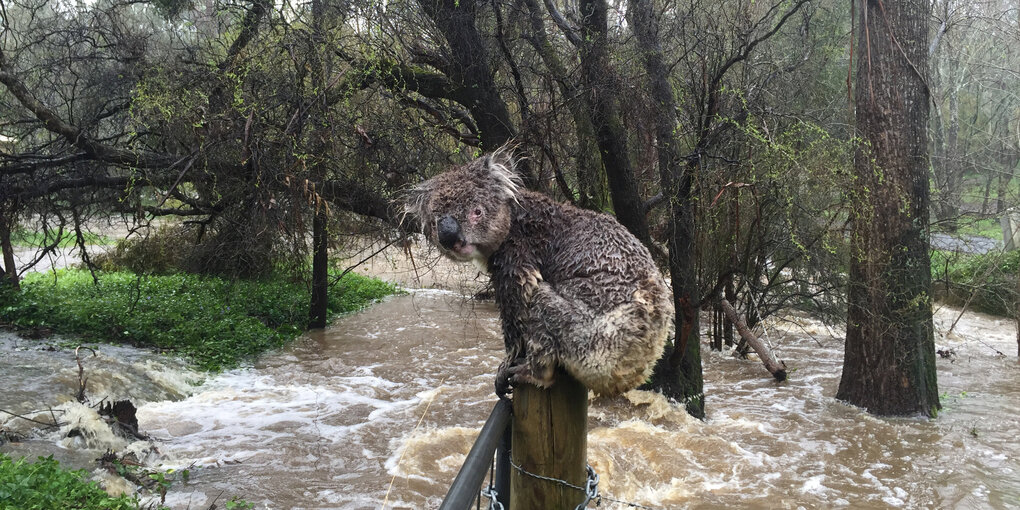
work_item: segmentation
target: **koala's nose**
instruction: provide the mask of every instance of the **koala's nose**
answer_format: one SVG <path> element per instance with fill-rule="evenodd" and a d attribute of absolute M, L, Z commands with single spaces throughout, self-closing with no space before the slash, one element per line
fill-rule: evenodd
<path fill-rule="evenodd" d="M 448 250 L 452 250 L 455 244 L 460 240 L 461 234 L 461 229 L 459 224 L 455 219 L 450 216 L 443 216 L 437 224 L 437 230 L 438 240 L 441 246 Z"/>

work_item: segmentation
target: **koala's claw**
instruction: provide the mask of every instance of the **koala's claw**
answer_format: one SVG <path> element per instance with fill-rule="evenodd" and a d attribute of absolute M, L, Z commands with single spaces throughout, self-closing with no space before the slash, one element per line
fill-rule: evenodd
<path fill-rule="evenodd" d="M 506 360 L 499 367 L 495 380 L 495 393 L 499 398 L 504 399 L 512 392 L 512 378 L 513 376 L 512 369 L 514 361 L 510 360 Z"/>
<path fill-rule="evenodd" d="M 495 381 L 495 389 L 497 397 L 504 398 L 513 391 L 512 388 L 523 384 L 529 384 L 543 388 L 547 388 L 553 384 L 555 378 L 554 373 L 554 365 L 539 365 L 537 369 L 522 358 L 512 360 L 505 360 L 498 369 Z"/>
<path fill-rule="evenodd" d="M 498 375 L 495 381 L 495 393 L 499 399 L 508 399 L 509 394 L 512 394 L 513 390 L 509 377 L 502 377 Z"/>

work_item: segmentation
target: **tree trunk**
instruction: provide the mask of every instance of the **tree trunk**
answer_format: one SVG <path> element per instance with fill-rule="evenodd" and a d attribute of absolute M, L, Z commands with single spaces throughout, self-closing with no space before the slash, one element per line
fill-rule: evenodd
<path fill-rule="evenodd" d="M 9 285 L 16 290 L 20 289 L 18 274 L 16 264 L 14 257 L 14 250 L 11 238 L 13 230 L 17 224 L 13 211 L 13 207 L 8 207 L 0 206 L 0 250 L 3 256 L 3 270 L 0 274 L 0 287 Z"/>
<path fill-rule="evenodd" d="M 723 343 L 723 331 L 724 314 L 721 307 L 718 303 L 714 303 L 712 309 L 712 332 L 710 346 L 711 351 L 721 351 Z"/>
<path fill-rule="evenodd" d="M 733 326 L 733 322 L 727 319 L 724 326 L 724 333 L 725 345 L 729 347 L 734 345 Z M 729 277 L 724 289 L 724 298 L 732 302 L 736 299 L 736 294 L 732 275 Z"/>
<path fill-rule="evenodd" d="M 482 148 L 487 151 L 495 150 L 513 140 L 516 135 L 509 111 L 499 92 L 491 66 L 491 59 L 476 26 L 476 11 L 478 2 L 457 0 L 418 0 L 425 13 L 432 19 L 449 44 L 451 63 L 443 70 L 453 81 L 463 85 L 469 96 L 465 103 L 477 125 Z M 529 188 L 536 189 L 537 185 L 536 178 L 528 162 L 525 158 L 518 163 L 517 168 Z"/>
<path fill-rule="evenodd" d="M 577 140 L 577 186 L 578 198 L 577 203 L 580 207 L 596 210 L 603 210 L 606 205 L 602 162 L 599 148 L 596 142 L 595 129 L 592 123 L 589 106 L 576 82 L 572 79 L 548 37 L 538 0 L 523 0 L 529 11 L 529 18 L 531 29 L 528 39 L 542 60 L 560 90 L 573 121 Z"/>
<path fill-rule="evenodd" d="M 857 130 L 863 140 L 854 159 L 858 209 L 854 210 L 848 297 L 848 319 L 844 365 L 837 398 L 880 415 L 935 415 L 939 409 L 932 320 L 932 295 L 928 235 L 929 183 L 928 178 L 927 128 L 929 93 L 925 81 L 927 74 L 928 1 L 924 0 L 875 0 L 855 4 L 861 9 L 858 39 L 859 56 L 856 82 Z"/>
<path fill-rule="evenodd" d="M 696 279 L 695 224 L 693 192 L 693 175 L 697 168 L 697 163 L 682 167 L 676 131 L 678 124 L 674 97 L 657 32 L 657 24 L 650 0 L 630 0 L 628 7 L 629 19 L 635 33 L 649 80 L 651 95 L 657 106 L 655 119 L 658 162 L 662 192 L 670 199 L 669 265 L 676 313 L 676 338 L 664 357 L 665 363 L 658 363 L 652 379 L 652 387 L 685 404 L 687 410 L 691 415 L 700 418 L 705 416 L 697 305 L 700 300 Z"/>
<path fill-rule="evenodd" d="M 325 182 L 327 167 L 325 157 L 328 150 L 328 139 L 330 135 L 325 125 L 327 121 L 325 112 L 315 109 L 308 147 L 312 164 L 310 170 L 313 181 L 320 184 L 312 188 L 313 217 L 312 234 L 313 240 L 312 281 L 309 312 L 309 329 L 325 328 L 328 312 L 328 211 L 325 200 L 320 197 L 324 187 L 321 183 Z M 326 39 L 323 27 L 325 12 L 324 0 L 312 0 L 312 20 L 313 36 L 308 47 L 312 91 L 325 90 L 328 63 L 319 56 L 321 42 Z"/>
<path fill-rule="evenodd" d="M 943 155 L 943 171 L 944 175 L 942 181 L 940 199 L 935 210 L 938 219 L 946 224 L 952 232 L 955 228 L 959 215 L 959 208 L 958 203 L 963 169 L 961 163 L 962 155 L 959 149 L 959 111 L 958 90 L 954 89 L 949 95 L 949 124 L 946 136 L 946 145 Z"/>
<path fill-rule="evenodd" d="M 618 101 L 622 94 L 616 75 L 609 62 L 608 31 L 608 11 L 606 0 L 582 0 L 580 6 L 583 25 L 583 45 L 580 56 L 583 79 L 588 91 L 592 122 L 609 186 L 615 217 L 644 244 L 654 251 L 647 223 L 644 203 L 640 196 L 630 157 L 626 127 L 623 121 Z"/>
<path fill-rule="evenodd" d="M 998 176 L 998 183 L 995 201 L 995 213 L 1000 216 L 1005 213 L 1009 199 L 1009 183 L 1012 177 L 1012 174 L 1000 173 Z"/>
<path fill-rule="evenodd" d="M 324 204 L 314 213 L 313 222 L 313 250 L 312 273 L 312 288 L 310 305 L 309 328 L 313 329 L 325 327 L 328 316 L 328 237 L 327 226 L 328 220 Z"/>

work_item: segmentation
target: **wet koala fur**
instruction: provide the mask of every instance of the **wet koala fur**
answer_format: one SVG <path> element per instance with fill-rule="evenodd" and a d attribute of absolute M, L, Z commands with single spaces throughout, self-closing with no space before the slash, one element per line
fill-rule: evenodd
<path fill-rule="evenodd" d="M 542 194 L 523 189 L 512 160 L 506 153 L 496 152 L 429 179 L 412 189 L 405 202 L 405 213 L 418 219 L 424 234 L 444 255 L 456 261 L 473 261 L 489 270 L 501 316 L 507 356 L 496 377 L 496 393 L 503 397 L 512 385 L 528 383 L 547 388 L 553 383 L 558 365 L 599 395 L 614 396 L 645 383 L 664 346 L 673 313 L 672 297 L 647 249 L 611 216 L 556 202 Z"/>

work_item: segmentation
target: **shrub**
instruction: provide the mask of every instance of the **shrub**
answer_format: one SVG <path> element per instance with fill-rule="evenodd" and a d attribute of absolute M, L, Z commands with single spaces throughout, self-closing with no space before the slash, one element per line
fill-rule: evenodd
<path fill-rule="evenodd" d="M 119 240 L 109 252 L 93 256 L 93 262 L 101 268 L 108 271 L 125 270 L 141 274 L 170 274 L 184 269 L 186 257 L 194 248 L 198 233 L 196 227 L 184 225 L 162 225 L 149 235 Z"/>
<path fill-rule="evenodd" d="M 0 453 L 0 509 L 65 509 L 100 510 L 139 509 L 139 503 L 135 498 L 127 496 L 114 497 L 109 495 L 94 482 L 87 480 L 86 470 L 71 471 L 62 469 L 57 461 L 50 457 L 39 457 L 36 462 L 29 463 L 24 459 L 14 460 Z"/>
<path fill-rule="evenodd" d="M 1020 251 L 974 255 L 968 255 L 949 252 L 935 251 L 932 256 L 932 277 L 943 299 L 951 304 L 962 305 L 970 300 L 969 308 L 976 310 L 1003 316 L 1015 316 L 1018 301 L 1017 280 L 1020 267 Z"/>

